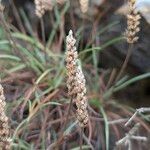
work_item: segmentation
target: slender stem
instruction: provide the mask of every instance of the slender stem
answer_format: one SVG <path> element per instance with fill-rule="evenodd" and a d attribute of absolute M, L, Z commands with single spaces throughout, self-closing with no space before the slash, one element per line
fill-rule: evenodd
<path fill-rule="evenodd" d="M 115 78 L 116 73 L 116 69 L 113 69 L 110 75 L 108 82 L 106 86 L 106 90 L 107 89 L 110 87 L 113 82 Z"/>
<path fill-rule="evenodd" d="M 82 128 L 80 128 L 80 150 L 82 150 L 82 146 L 83 138 Z"/>
<path fill-rule="evenodd" d="M 16 20 L 21 31 L 25 34 L 27 32 L 25 30 L 22 22 L 20 16 L 16 7 L 14 3 L 14 1 L 10 0 L 9 1 L 10 5 L 11 3 L 12 9 L 12 10 L 16 19 Z"/>
<path fill-rule="evenodd" d="M 45 58 L 45 62 L 47 62 L 46 59 L 46 44 L 45 31 L 44 22 L 42 17 L 40 20 L 41 29 L 42 37 L 42 39 L 44 47 Z"/>
<path fill-rule="evenodd" d="M 67 121 L 68 121 L 71 108 L 73 100 L 71 98 L 71 101 L 70 101 L 68 109 L 66 118 L 64 124 L 63 129 L 65 129 Z"/>
<path fill-rule="evenodd" d="M 126 68 L 128 63 L 133 50 L 133 44 L 130 44 L 128 49 L 126 57 L 120 71 L 118 75 L 117 76 L 115 81 L 118 81 L 120 79 Z"/>

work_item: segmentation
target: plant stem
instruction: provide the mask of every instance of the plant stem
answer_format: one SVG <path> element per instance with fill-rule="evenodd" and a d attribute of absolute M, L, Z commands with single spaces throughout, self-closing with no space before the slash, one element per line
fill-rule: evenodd
<path fill-rule="evenodd" d="M 44 22 L 42 17 L 40 20 L 41 29 L 42 37 L 42 41 L 44 46 L 45 60 L 45 61 L 47 65 L 46 55 L 47 57 L 46 52 L 46 44 L 45 31 Z"/>
<path fill-rule="evenodd" d="M 126 68 L 128 63 L 133 50 L 133 44 L 130 44 L 128 49 L 126 57 L 120 71 L 116 78 L 115 82 L 116 82 L 120 79 Z"/>
<path fill-rule="evenodd" d="M 82 145 L 83 143 L 82 144 L 83 140 L 82 142 L 83 138 L 82 128 L 80 126 L 80 150 L 82 150 Z"/>

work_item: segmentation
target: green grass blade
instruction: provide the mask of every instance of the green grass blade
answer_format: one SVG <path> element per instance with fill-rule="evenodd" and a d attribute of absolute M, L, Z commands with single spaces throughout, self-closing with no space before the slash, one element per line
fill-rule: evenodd
<path fill-rule="evenodd" d="M 109 150 L 109 126 L 108 119 L 103 107 L 101 106 L 100 105 L 100 110 L 104 118 L 105 126 L 105 132 L 106 146 L 106 150 Z"/>
<path fill-rule="evenodd" d="M 114 89 L 113 91 L 115 92 L 120 90 L 130 85 L 131 84 L 143 79 L 148 78 L 150 78 L 150 72 L 148 73 L 146 73 L 133 78 L 127 81 L 121 85 L 115 88 Z"/>
<path fill-rule="evenodd" d="M 1 54 L 0 53 L 0 58 L 5 59 L 7 59 L 15 61 L 21 61 L 21 59 L 19 57 L 11 55 Z"/>
<path fill-rule="evenodd" d="M 87 49 L 84 50 L 79 53 L 79 55 L 82 55 L 88 52 L 95 51 L 99 51 L 100 52 L 105 48 L 113 44 L 122 40 L 123 40 L 123 37 L 118 37 L 116 38 L 115 38 L 107 42 L 100 47 L 95 47 Z"/>
<path fill-rule="evenodd" d="M 46 45 L 47 48 L 51 48 L 50 47 L 52 43 L 57 30 L 61 22 L 61 16 L 64 16 L 68 9 L 70 5 L 70 3 L 71 2 L 67 1 L 62 11 L 59 13 L 57 8 L 56 6 L 55 13 L 56 19 L 56 23 L 55 23 L 53 28 L 50 34 L 48 41 Z"/>
<path fill-rule="evenodd" d="M 99 30 L 95 36 L 93 36 L 92 40 L 87 44 L 86 48 L 88 48 L 94 41 L 96 37 L 105 32 L 110 28 L 111 28 L 119 23 L 120 22 L 117 21 L 113 22 L 104 27 L 100 30 Z"/>
<path fill-rule="evenodd" d="M 17 71 L 22 70 L 26 68 L 26 65 L 24 64 L 20 64 L 18 65 L 17 65 L 14 67 L 8 70 L 9 73 L 12 73 Z"/>
<path fill-rule="evenodd" d="M 49 69 L 47 70 L 41 74 L 39 78 L 36 80 L 35 84 L 39 84 L 42 79 L 51 71 L 54 69 Z"/>

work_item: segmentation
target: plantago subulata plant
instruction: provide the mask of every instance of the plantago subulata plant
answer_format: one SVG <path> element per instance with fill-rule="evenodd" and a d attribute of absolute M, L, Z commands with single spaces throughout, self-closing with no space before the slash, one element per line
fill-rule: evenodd
<path fill-rule="evenodd" d="M 81 127 L 87 125 L 88 121 L 87 103 L 86 92 L 85 78 L 81 68 L 78 63 L 78 55 L 75 44 L 76 42 L 75 38 L 73 37 L 73 33 L 70 29 L 69 34 L 66 39 L 66 45 L 67 49 L 66 56 L 66 65 L 68 78 L 67 81 L 68 93 L 72 101 L 76 103 L 77 108 L 76 113 L 77 119 Z"/>
<path fill-rule="evenodd" d="M 0 150 L 2 149 L 3 150 L 10 150 L 10 143 L 11 145 L 10 140 L 10 132 L 8 122 L 8 118 L 5 113 L 5 104 L 6 106 L 5 98 L 3 90 L 3 88 L 0 83 Z"/>
<path fill-rule="evenodd" d="M 139 26 L 141 17 L 136 8 L 136 0 L 128 0 L 129 13 L 127 15 L 127 28 L 125 33 L 125 37 L 129 46 L 125 60 L 117 77 L 116 78 L 116 82 L 121 77 L 125 70 L 129 60 L 132 53 L 134 43 L 138 41 L 137 40 L 140 38 L 137 35 L 140 30 L 140 27 Z"/>

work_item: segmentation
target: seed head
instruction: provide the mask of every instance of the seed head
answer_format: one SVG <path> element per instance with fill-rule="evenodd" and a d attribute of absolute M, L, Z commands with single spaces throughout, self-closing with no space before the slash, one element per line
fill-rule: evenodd
<path fill-rule="evenodd" d="M 82 13 L 86 13 L 88 10 L 89 4 L 89 0 L 80 0 L 79 3 L 80 1 L 80 6 Z"/>
<path fill-rule="evenodd" d="M 129 10 L 129 14 L 127 16 L 127 29 L 125 35 L 128 43 L 133 43 L 138 42 L 136 41 L 140 38 L 137 36 L 137 34 L 140 30 L 139 26 L 141 17 L 139 13 L 137 11 L 135 7 L 135 4 L 136 0 L 128 0 Z"/>
<path fill-rule="evenodd" d="M 11 145 L 10 138 L 10 132 L 8 123 L 8 119 L 6 115 L 5 114 L 5 106 L 6 104 L 4 95 L 3 91 L 3 88 L 0 84 L 0 149 L 9 150 L 10 150 L 10 143 Z"/>
<path fill-rule="evenodd" d="M 36 6 L 35 11 L 36 15 L 40 18 L 45 14 L 45 12 L 53 9 L 55 2 L 61 4 L 63 4 L 65 0 L 35 0 L 35 8 Z"/>
<path fill-rule="evenodd" d="M 0 1 L 0 12 L 3 12 L 4 11 L 4 7 Z"/>
<path fill-rule="evenodd" d="M 73 33 L 70 29 L 69 34 L 66 38 L 66 49 L 67 47 L 66 56 L 66 60 L 67 76 L 68 76 L 67 80 L 68 94 L 72 100 L 76 103 L 77 108 L 76 113 L 77 119 L 79 123 L 80 126 L 82 127 L 88 124 L 88 119 L 87 104 L 86 91 L 85 78 L 81 68 L 80 67 L 78 63 L 78 54 L 75 45 L 76 41 L 73 36 Z"/>

